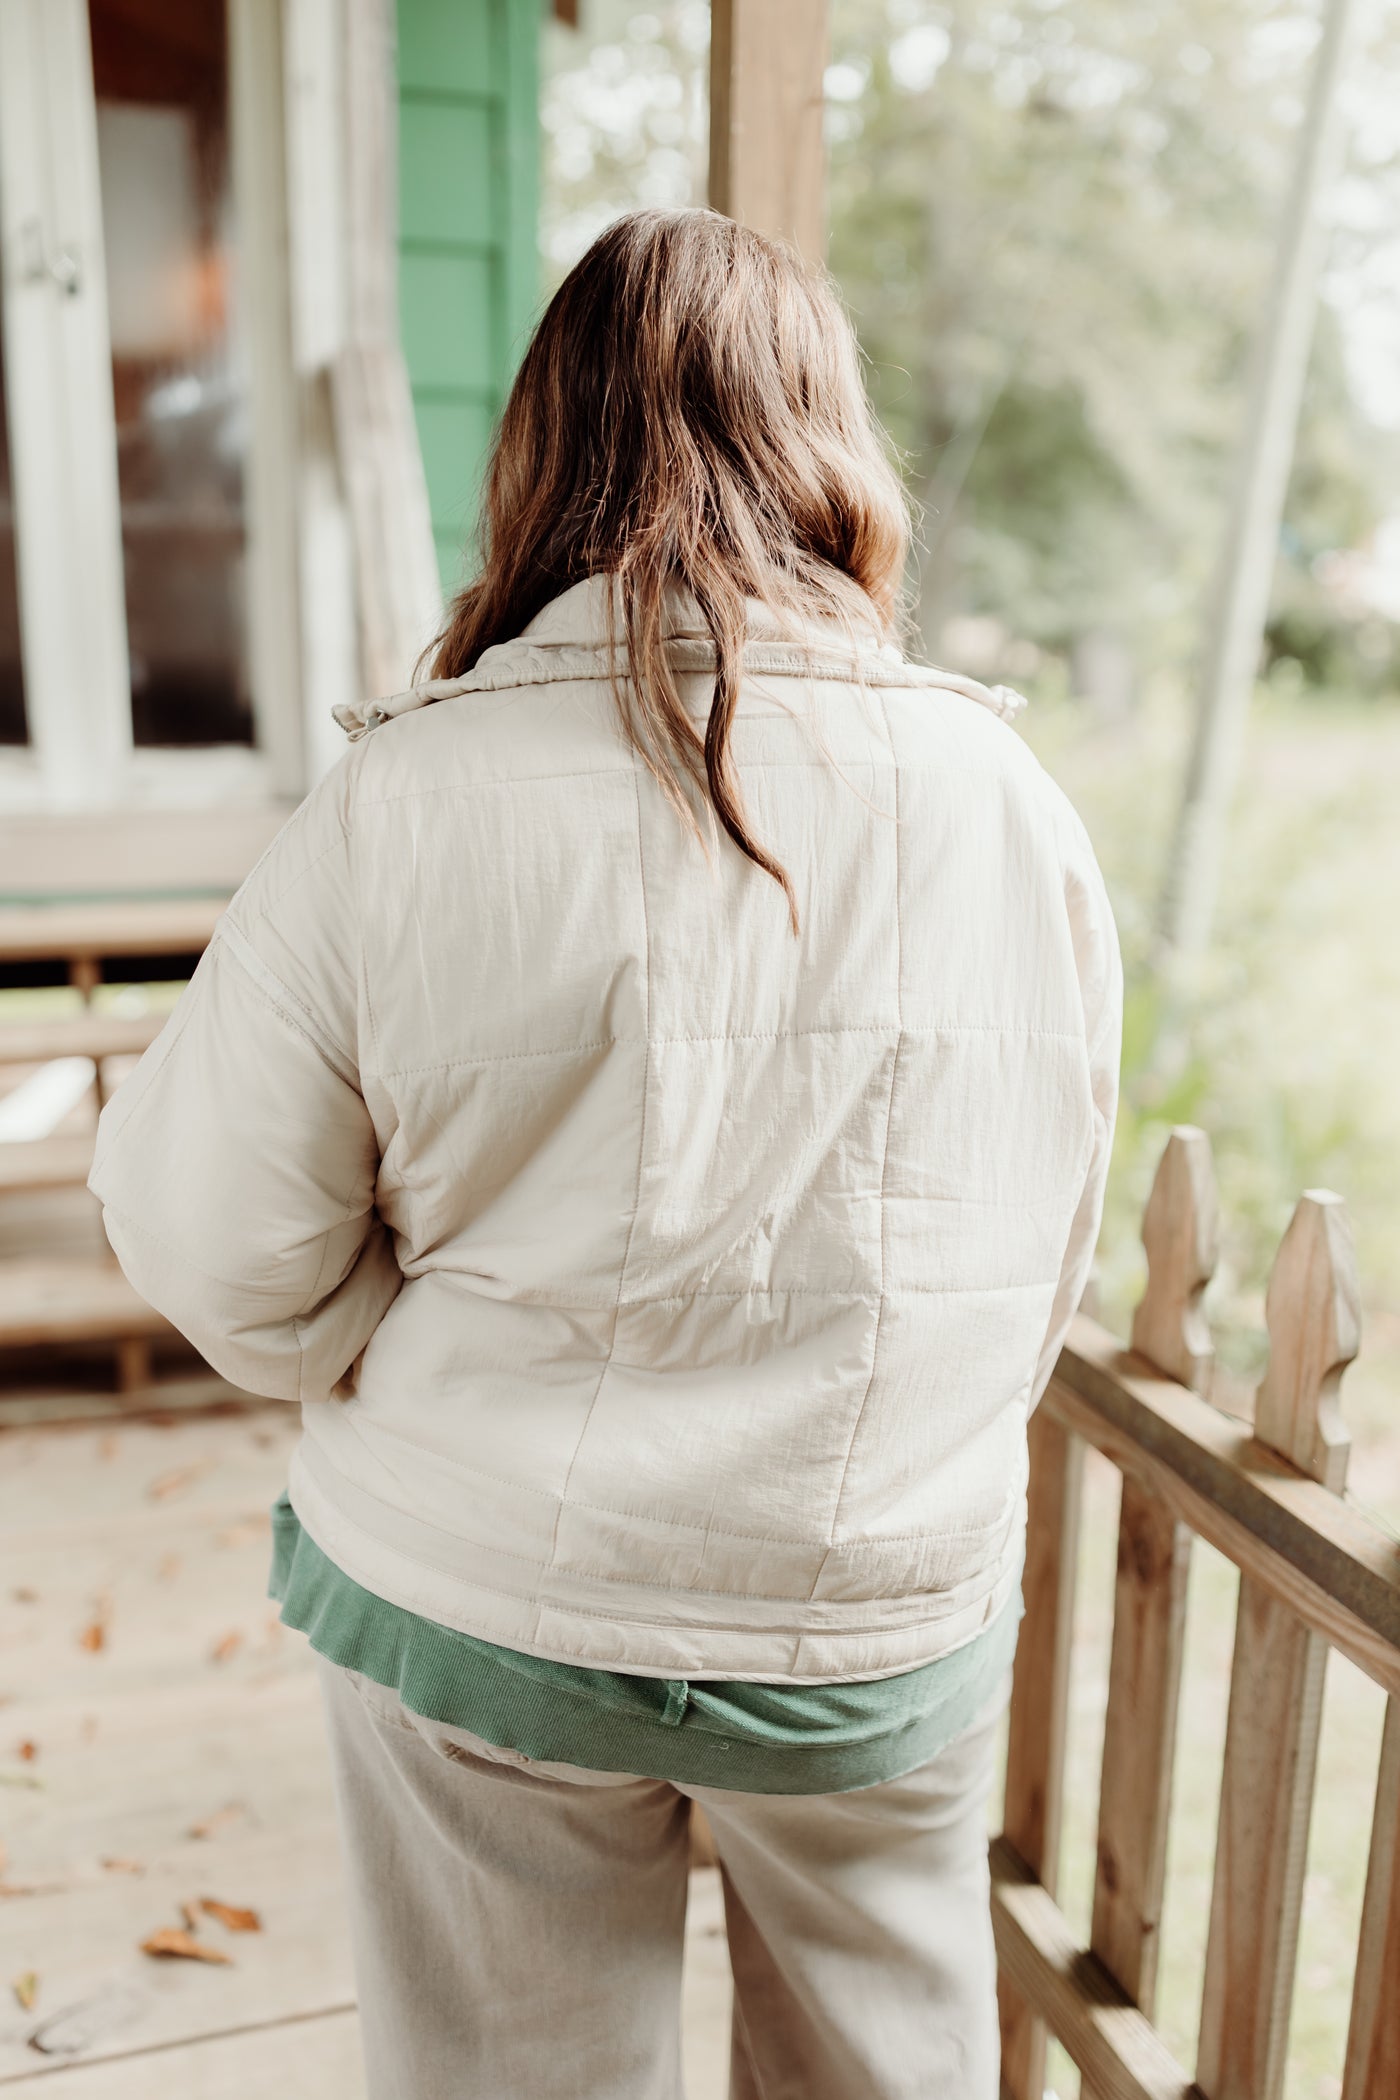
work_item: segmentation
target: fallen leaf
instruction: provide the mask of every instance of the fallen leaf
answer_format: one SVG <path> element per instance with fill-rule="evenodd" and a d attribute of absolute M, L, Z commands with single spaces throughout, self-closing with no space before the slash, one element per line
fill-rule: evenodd
<path fill-rule="evenodd" d="M 33 1740 L 25 1739 L 17 1745 L 17 1754 L 20 1760 L 27 1763 L 33 1762 L 38 1757 L 38 1746 Z"/>
<path fill-rule="evenodd" d="M 0 1785 L 37 1790 L 42 1790 L 46 1784 L 42 1778 L 28 1773 L 0 1772 Z"/>
<path fill-rule="evenodd" d="M 182 1901 L 179 1907 L 185 1928 L 191 1933 L 196 1933 L 199 1929 L 199 1917 L 195 1905 L 189 1901 Z"/>
<path fill-rule="evenodd" d="M 206 1468 L 196 1465 L 186 1465 L 167 1472 L 159 1476 L 149 1484 L 146 1491 L 148 1499 L 159 1501 L 178 1494 L 190 1486 Z"/>
<path fill-rule="evenodd" d="M 215 1918 L 231 1932 L 260 1932 L 262 1928 L 260 1916 L 256 1910 L 231 1906 L 216 1899 L 204 1897 L 199 1902 L 200 1911 Z"/>
<path fill-rule="evenodd" d="M 88 1623 L 78 1637 L 78 1645 L 87 1652 L 95 1653 L 102 1650 L 106 1643 L 106 1625 L 100 1618 Z"/>
<path fill-rule="evenodd" d="M 219 1965 L 231 1965 L 231 1957 L 218 1949 L 200 1941 L 189 1931 L 178 1928 L 168 1927 L 156 1930 L 140 1943 L 140 1951 L 152 1957 L 189 1959 Z"/>
<path fill-rule="evenodd" d="M 233 1630 L 222 1636 L 213 1646 L 209 1652 L 209 1659 L 215 1663 L 221 1663 L 228 1660 L 244 1643 L 244 1634 L 239 1630 Z"/>
<path fill-rule="evenodd" d="M 28 1585 L 15 1588 L 12 1593 L 13 1601 L 17 1603 L 32 1604 L 39 1602 L 39 1592 Z"/>
<path fill-rule="evenodd" d="M 22 2009 L 26 2011 L 32 2010 L 37 2000 L 39 1979 L 35 1972 L 29 1971 L 23 1973 L 16 1978 L 12 1986 L 15 1998 Z"/>
<path fill-rule="evenodd" d="M 141 1876 L 146 1870 L 144 1863 L 135 1859 L 120 1857 L 103 1857 L 99 1862 L 104 1871 Z"/>
<path fill-rule="evenodd" d="M 207 1840 L 230 1821 L 235 1820 L 245 1812 L 244 1804 L 235 1800 L 224 1805 L 205 1818 L 190 1826 L 188 1834 L 192 1839 Z"/>

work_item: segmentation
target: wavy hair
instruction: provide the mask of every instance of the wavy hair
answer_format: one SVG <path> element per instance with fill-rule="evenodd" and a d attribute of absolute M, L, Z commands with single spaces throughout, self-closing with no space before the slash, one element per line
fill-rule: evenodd
<path fill-rule="evenodd" d="M 530 341 L 501 418 L 485 477 L 480 526 L 480 572 L 451 603 L 442 633 L 424 656 L 434 678 L 461 677 L 493 645 L 514 638 L 553 597 L 589 576 L 613 575 L 625 666 L 612 681 L 625 733 L 685 822 L 701 836 L 687 787 L 700 788 L 730 839 L 785 890 L 794 933 L 798 929 L 797 899 L 787 872 L 751 833 L 730 746 L 751 600 L 758 600 L 784 626 L 834 620 L 847 635 L 894 632 L 909 536 L 908 508 L 865 393 L 852 327 L 826 277 L 781 245 L 707 209 L 628 213 L 605 230 L 556 291 Z M 676 590 L 688 593 L 715 648 L 715 686 L 703 737 L 685 708 L 665 646 L 666 600 Z"/>

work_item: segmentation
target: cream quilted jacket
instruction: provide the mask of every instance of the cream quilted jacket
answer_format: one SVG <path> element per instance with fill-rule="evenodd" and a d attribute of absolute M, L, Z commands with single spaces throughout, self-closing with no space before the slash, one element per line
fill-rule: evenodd
<path fill-rule="evenodd" d="M 574 587 L 466 677 L 341 714 L 352 748 L 291 819 L 234 899 L 169 1024 L 103 1113 L 92 1184 L 128 1276 L 232 1381 L 303 1408 L 291 1499 L 316 1543 L 367 1590 L 437 1621 L 536 1655 L 631 1672 L 802 1681 L 875 1678 L 933 1659 L 973 1637 L 1014 1585 L 1024 1523 L 1025 1433 L 1084 1283 L 1097 1230 L 1116 1099 L 1122 980 L 1111 913 L 1083 826 L 1005 719 L 1013 699 L 815 630 L 796 642 L 754 624 L 734 741 L 753 827 L 795 880 L 803 931 L 793 938 L 781 890 L 724 840 L 713 872 L 619 732 L 607 677 L 602 582 Z M 671 647 L 698 716 L 709 707 L 708 646 L 677 613 Z"/>

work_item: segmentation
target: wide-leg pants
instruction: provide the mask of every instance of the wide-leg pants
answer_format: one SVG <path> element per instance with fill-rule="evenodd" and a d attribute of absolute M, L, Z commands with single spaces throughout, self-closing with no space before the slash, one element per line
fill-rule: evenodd
<path fill-rule="evenodd" d="M 718 1850 L 734 1985 L 730 2100 L 997 2100 L 999 2065 L 986 1820 L 998 1728 L 1010 1677 L 965 1732 L 926 1765 L 900 1778 L 836 1795 L 756 1795 L 542 1763 L 409 1713 L 391 1692 L 323 1660 L 322 1675 L 342 1833 L 370 2100 L 681 2100 L 680 1993 L 692 1799 L 702 1804 Z"/>

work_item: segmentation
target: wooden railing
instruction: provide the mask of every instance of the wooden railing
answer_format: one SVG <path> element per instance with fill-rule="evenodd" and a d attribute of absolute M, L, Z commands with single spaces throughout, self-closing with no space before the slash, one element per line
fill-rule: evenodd
<path fill-rule="evenodd" d="M 1211 1403 L 1213 1355 L 1200 1300 L 1214 1265 L 1217 1200 L 1205 1135 L 1182 1127 L 1170 1138 L 1143 1218 L 1150 1276 L 1126 1352 L 1094 1320 L 1079 1316 L 1030 1431 L 1032 1448 L 1025 1602 L 1011 1706 L 1003 1828 L 992 1849 L 993 1909 L 1000 1967 L 1004 2100 L 1042 2100 L 1048 2033 L 1064 2044 L 1093 2100 L 1280 2100 L 1289 2023 L 1327 1648 L 1342 1651 L 1388 1693 L 1342 2088 L 1343 2100 L 1400 2100 L 1400 1543 L 1343 1494 L 1349 1445 L 1338 1407 L 1339 1378 L 1359 1347 L 1359 1299 L 1347 1217 L 1338 1197 L 1314 1190 L 1300 1199 L 1274 1264 L 1267 1297 L 1268 1364 L 1249 1423 Z M 1199 1536 L 1239 1568 L 1240 1582 L 1195 2078 L 1153 2027 L 1190 1550 Z M 1083 1456 L 1091 1444 L 1123 1474 L 1090 1945 L 1081 1947 L 1057 1904 Z"/>

